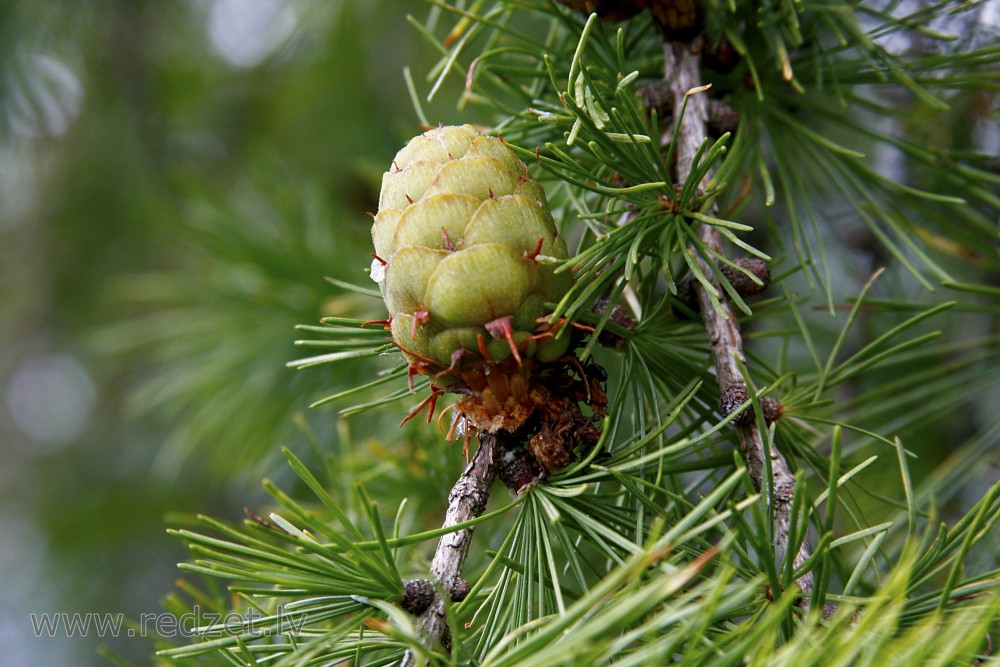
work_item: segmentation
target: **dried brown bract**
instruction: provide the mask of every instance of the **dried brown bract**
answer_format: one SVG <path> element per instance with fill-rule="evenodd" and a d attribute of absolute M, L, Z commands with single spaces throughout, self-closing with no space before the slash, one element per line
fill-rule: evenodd
<path fill-rule="evenodd" d="M 607 398 L 604 385 L 607 376 L 601 367 L 592 364 L 584 368 L 574 356 L 567 355 L 547 365 L 528 358 L 521 366 L 510 363 L 491 366 L 489 374 L 474 374 L 465 382 L 473 392 L 457 402 L 456 409 L 466 418 L 466 428 L 493 432 L 502 431 L 512 435 L 515 442 L 525 442 L 524 452 L 534 461 L 520 461 L 521 453 L 511 448 L 499 453 L 500 474 L 511 489 L 518 493 L 550 472 L 558 471 L 572 459 L 574 450 L 580 445 L 593 446 L 598 442 L 601 432 L 596 423 L 607 414 Z"/>

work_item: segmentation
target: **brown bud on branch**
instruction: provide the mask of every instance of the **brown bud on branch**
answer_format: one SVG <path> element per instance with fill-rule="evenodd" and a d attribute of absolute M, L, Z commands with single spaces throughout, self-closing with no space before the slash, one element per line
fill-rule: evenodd
<path fill-rule="evenodd" d="M 434 598 L 434 589 L 432 583 L 426 579 L 414 579 L 404 581 L 404 594 L 399 603 L 401 608 L 408 613 L 415 615 L 419 615 L 425 611 L 430 605 Z"/>
<path fill-rule="evenodd" d="M 752 424 L 755 418 L 755 413 L 752 405 L 748 403 L 750 399 L 749 389 L 744 385 L 732 384 L 725 387 L 720 397 L 719 408 L 723 415 L 727 417 L 738 411 L 742 405 L 747 404 L 745 409 L 733 418 L 731 424 L 736 427 L 744 427 Z M 783 406 L 778 399 L 770 397 L 759 397 L 758 401 L 767 424 L 779 421 L 783 414 Z"/>
<path fill-rule="evenodd" d="M 744 271 L 722 262 L 717 263 L 722 273 L 741 297 L 751 296 L 767 289 L 770 285 L 770 270 L 768 265 L 764 260 L 757 258 L 739 258 L 734 263 Z M 757 278 L 760 282 L 754 281 L 751 275 Z"/>
<path fill-rule="evenodd" d="M 612 309 L 608 319 L 615 324 L 627 330 L 633 329 L 637 323 L 635 319 L 630 315 L 626 309 L 616 304 Z M 605 329 L 599 335 L 598 342 L 606 347 L 612 348 L 616 350 L 621 350 L 624 345 L 625 341 L 621 336 Z M 610 302 L 604 298 L 596 300 L 591 309 L 595 313 L 602 316 L 610 306 Z"/>
<path fill-rule="evenodd" d="M 770 269 L 766 262 L 758 258 L 740 258 L 733 261 L 737 266 L 741 267 L 757 278 L 761 283 L 755 281 L 743 271 L 723 262 L 716 262 L 722 275 L 729 281 L 738 295 L 746 297 L 760 293 L 770 286 Z M 700 307 L 694 288 L 696 278 L 690 274 L 677 284 L 677 299 L 693 311 L 697 313 Z"/>

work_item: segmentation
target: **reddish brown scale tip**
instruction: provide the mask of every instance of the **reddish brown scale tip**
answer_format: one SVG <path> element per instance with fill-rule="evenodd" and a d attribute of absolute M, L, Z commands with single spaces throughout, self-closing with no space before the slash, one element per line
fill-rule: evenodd
<path fill-rule="evenodd" d="M 404 194 L 404 195 L 407 200 L 409 204 L 413 204 L 414 200 L 407 194 Z"/>
<path fill-rule="evenodd" d="M 376 254 L 374 253 L 370 253 L 370 256 L 375 259 L 379 262 L 384 266 L 387 265 L 387 261 L 380 257 Z"/>
<path fill-rule="evenodd" d="M 397 173 L 403 170 L 398 166 L 398 165 L 394 159 L 392 162 L 392 165 Z"/>
<path fill-rule="evenodd" d="M 412 351 L 404 347 L 394 340 L 390 343 L 407 355 L 416 359 L 422 368 L 429 368 L 435 366 L 440 366 L 440 364 L 435 360 Z"/>
<path fill-rule="evenodd" d="M 569 326 L 591 333 L 597 332 L 595 327 L 578 322 L 570 321 Z"/>
<path fill-rule="evenodd" d="M 491 335 L 496 339 L 505 339 L 510 347 L 513 356 L 517 362 L 518 366 L 522 366 L 522 360 L 515 339 L 514 341 L 512 324 L 513 316 L 505 316 L 486 323 L 484 326 Z"/>
<path fill-rule="evenodd" d="M 429 313 L 426 309 L 422 309 L 413 314 L 411 329 L 411 338 L 416 338 L 417 331 L 420 326 L 429 322 L 430 317 Z"/>
<path fill-rule="evenodd" d="M 377 214 L 370 211 L 366 211 L 367 215 L 374 219 L 374 217 L 375 219 Z"/>
<path fill-rule="evenodd" d="M 441 366 L 438 362 L 407 349 L 394 340 L 389 342 L 405 354 L 415 359 L 415 361 L 411 361 L 408 367 L 407 381 L 410 392 L 414 392 L 413 375 L 429 375 L 430 369 Z"/>
<path fill-rule="evenodd" d="M 453 252 L 457 249 L 456 248 L 450 238 L 445 228 L 441 227 L 442 236 L 443 236 L 446 249 Z"/>
<path fill-rule="evenodd" d="M 478 350 L 483 359 L 488 362 L 493 361 L 487 350 L 484 338 L 482 334 L 477 334 L 477 344 Z"/>
<path fill-rule="evenodd" d="M 416 374 L 419 374 L 419 369 L 414 363 L 410 363 L 407 370 L 407 375 L 408 389 L 411 394 L 415 392 L 413 379 Z"/>
<path fill-rule="evenodd" d="M 361 324 L 362 328 L 369 325 L 374 324 L 379 324 L 383 326 L 387 329 L 390 329 L 392 320 L 391 317 L 387 319 L 366 321 Z"/>
<path fill-rule="evenodd" d="M 489 195 L 489 199 L 495 199 L 494 194 L 491 187 L 489 187 L 488 190 Z"/>
<path fill-rule="evenodd" d="M 545 239 L 540 237 L 535 248 L 532 252 L 525 252 L 523 256 L 527 259 L 537 261 L 537 258 L 541 252 L 542 247 Z"/>
<path fill-rule="evenodd" d="M 434 376 L 438 378 L 449 374 L 456 370 L 457 370 L 457 365 L 462 357 L 470 352 L 464 348 L 459 348 L 452 353 L 450 359 L 450 366 Z"/>
<path fill-rule="evenodd" d="M 433 388 L 432 393 L 428 396 L 419 404 L 409 412 L 405 418 L 400 422 L 400 426 L 402 426 L 415 417 L 426 407 L 428 407 L 428 415 L 427 420 L 429 424 L 432 419 L 437 399 L 444 391 L 438 388 Z"/>
<path fill-rule="evenodd" d="M 461 419 L 461 415 L 456 415 L 453 419 L 450 427 L 447 432 L 445 436 L 445 441 L 450 442 L 452 439 Z M 442 415 L 446 414 L 444 411 Z M 454 404 L 451 406 L 454 407 Z"/>
<path fill-rule="evenodd" d="M 444 393 L 443 390 L 435 390 L 430 397 L 430 401 L 428 405 L 427 418 L 427 422 L 429 425 L 432 421 L 436 405 L 437 398 Z"/>

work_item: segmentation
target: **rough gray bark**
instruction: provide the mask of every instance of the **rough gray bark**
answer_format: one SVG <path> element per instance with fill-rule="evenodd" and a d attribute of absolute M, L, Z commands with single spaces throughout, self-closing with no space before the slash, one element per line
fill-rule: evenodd
<path fill-rule="evenodd" d="M 750 476 L 756 488 L 766 492 L 769 487 L 773 489 L 774 543 L 779 564 L 784 561 L 788 548 L 792 498 L 795 480 L 786 460 L 775 448 L 770 451 L 771 478 L 766 475 L 764 442 L 756 421 L 752 420 L 747 425 L 735 427 Z M 693 281 L 703 321 L 714 355 L 717 380 L 721 393 L 729 385 L 745 385 L 737 360 L 745 364 L 742 338 L 736 310 L 713 276 L 711 269 L 704 263 L 703 272 L 711 278 L 718 292 L 722 313 L 715 307 L 705 287 L 699 281 Z M 689 44 L 664 42 L 665 82 L 672 91 L 674 118 L 679 117 L 687 92 L 702 86 L 700 74 L 700 56 L 701 38 Z M 707 135 L 707 96 L 701 92 L 688 95 L 683 118 L 676 135 L 676 173 L 679 181 L 684 181 L 691 170 L 697 150 Z M 714 227 L 703 223 L 698 232 L 699 238 L 708 247 L 722 255 L 721 236 Z M 793 558 L 795 567 L 803 564 L 810 555 L 808 544 L 804 542 Z M 798 579 L 798 585 L 805 594 L 813 590 L 813 573 L 807 573 Z"/>
<path fill-rule="evenodd" d="M 425 645 L 433 647 L 442 641 L 447 644 L 448 630 L 445 614 L 446 598 L 450 599 L 463 587 L 462 568 L 469 550 L 474 526 L 443 535 L 439 541 L 431 564 L 430 575 L 436 590 L 432 602 L 418 618 L 417 625 L 418 634 Z M 477 518 L 483 514 L 490 495 L 492 485 L 497 475 L 497 468 L 494 462 L 497 436 L 484 432 L 480 437 L 480 446 L 473 458 L 449 494 L 449 504 L 443 526 L 447 528 Z M 403 667 L 414 667 L 421 663 L 412 651 L 408 651 L 401 663 Z"/>

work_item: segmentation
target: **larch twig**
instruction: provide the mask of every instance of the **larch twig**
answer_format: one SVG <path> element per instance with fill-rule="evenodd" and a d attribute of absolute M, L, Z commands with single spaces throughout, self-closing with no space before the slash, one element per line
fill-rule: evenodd
<path fill-rule="evenodd" d="M 433 647 L 440 642 L 448 644 L 449 636 L 446 618 L 446 604 L 463 585 L 462 570 L 471 543 L 474 527 L 468 527 L 444 535 L 440 538 L 430 568 L 431 580 L 435 588 L 435 593 L 429 606 L 417 619 L 418 635 L 425 645 Z M 495 462 L 498 436 L 490 433 L 480 433 L 480 445 L 475 455 L 450 492 L 448 509 L 442 527 L 448 528 L 482 516 L 489 499 L 492 485 L 497 475 L 497 467 Z M 409 650 L 402 661 L 402 667 L 416 667 L 419 659 Z"/>

